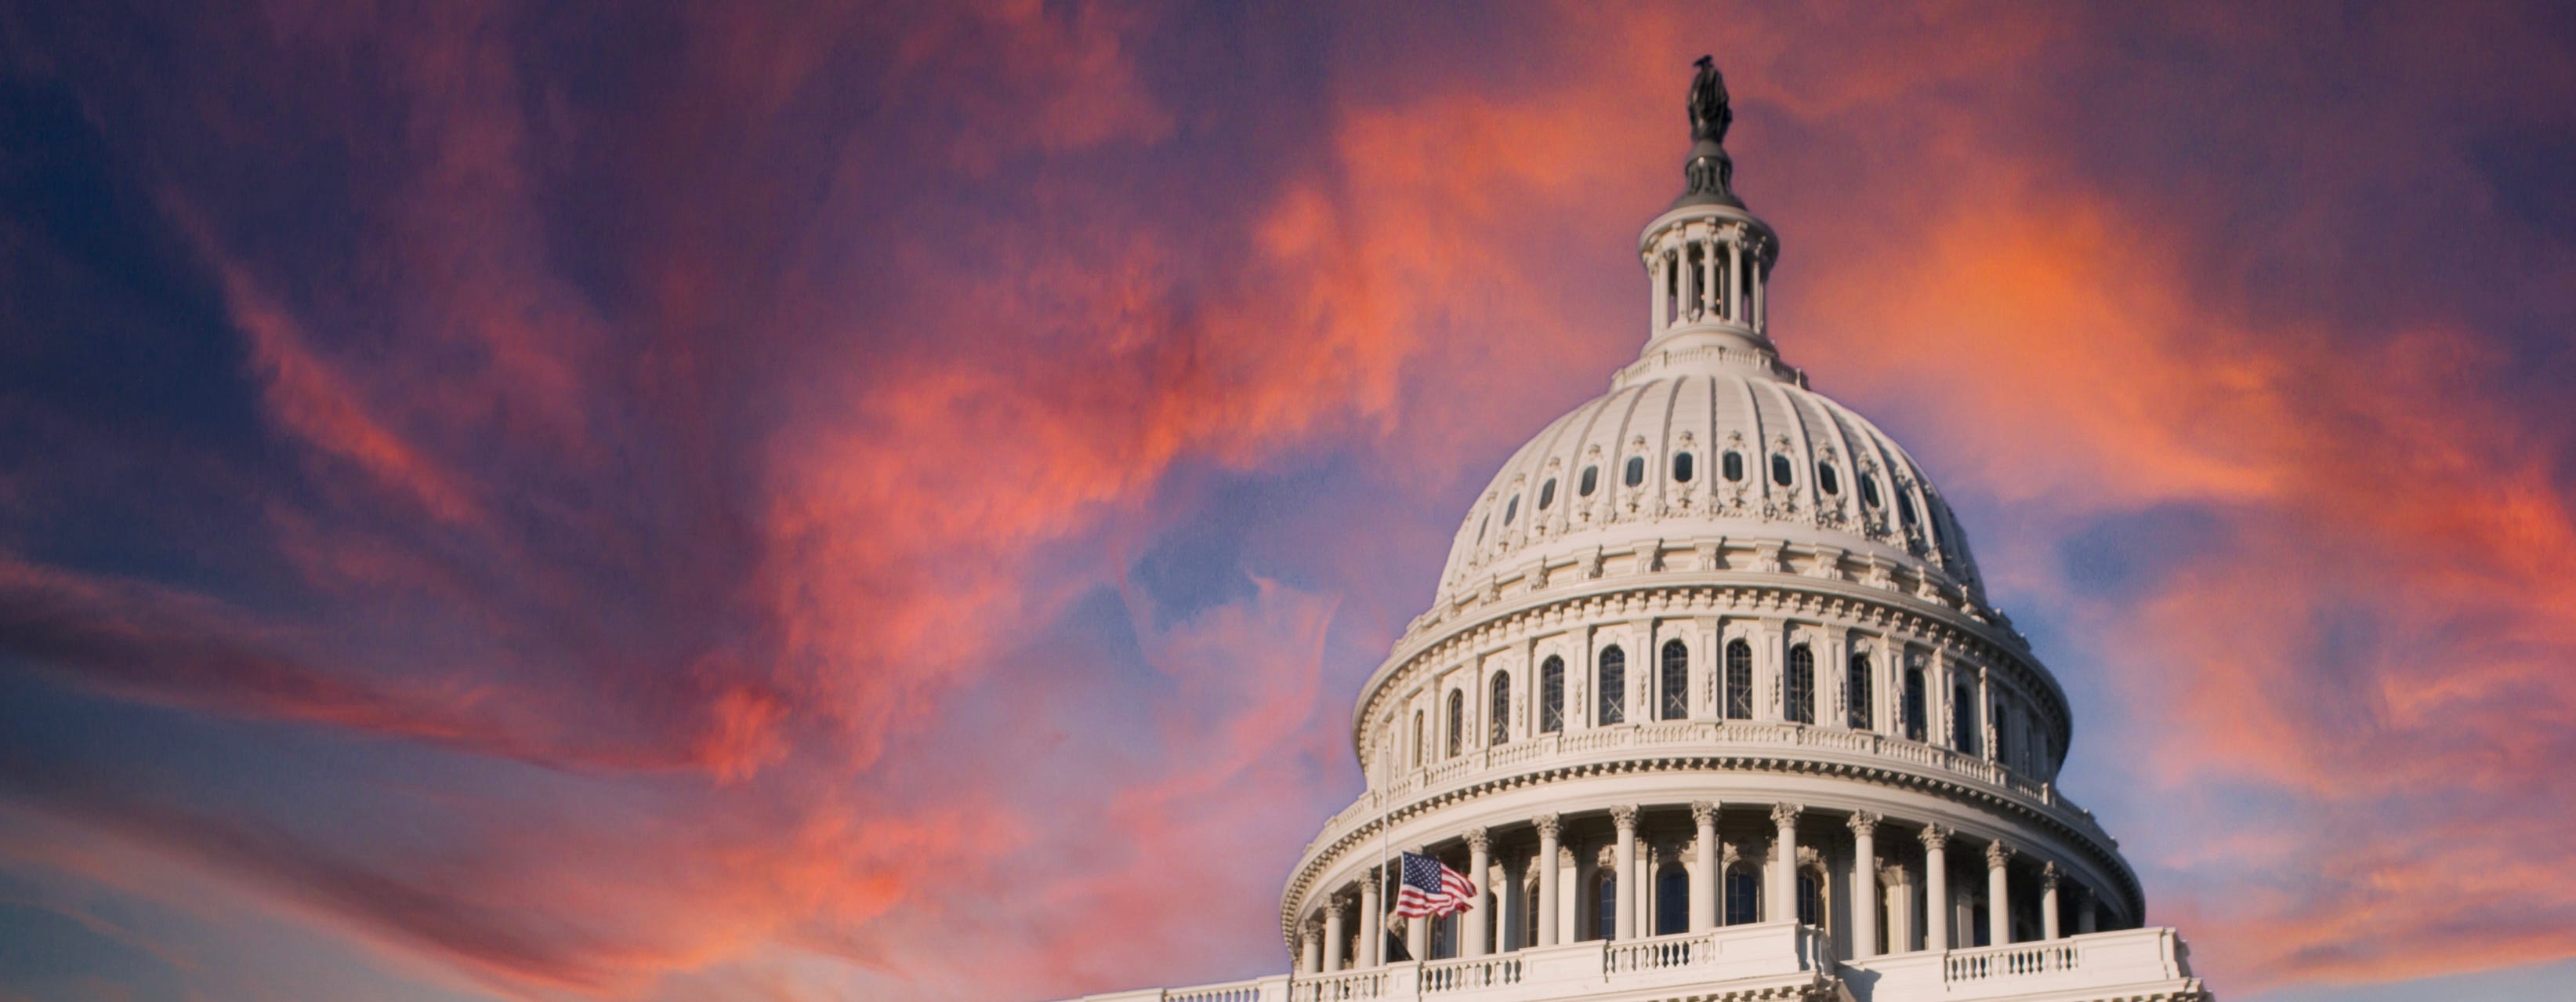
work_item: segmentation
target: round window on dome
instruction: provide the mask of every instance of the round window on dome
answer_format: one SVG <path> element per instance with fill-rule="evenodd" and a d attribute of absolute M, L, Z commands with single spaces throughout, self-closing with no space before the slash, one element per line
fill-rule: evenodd
<path fill-rule="evenodd" d="M 1740 452 L 1729 450 L 1723 454 L 1721 462 L 1723 475 L 1729 482 L 1741 482 L 1744 478 L 1744 459 Z"/>
<path fill-rule="evenodd" d="M 1627 487 L 1636 487 L 1642 484 L 1645 474 L 1645 460 L 1641 457 L 1631 457 L 1626 463 L 1623 480 Z"/>
<path fill-rule="evenodd" d="M 1579 496 L 1587 497 L 1592 495 L 1597 488 L 1598 470 L 1597 466 L 1586 466 L 1580 474 L 1578 489 Z"/>
<path fill-rule="evenodd" d="M 1771 458 L 1771 474 L 1773 482 L 1780 486 L 1789 486 L 1793 481 L 1793 464 L 1786 454 L 1774 454 Z"/>
<path fill-rule="evenodd" d="M 1538 510 L 1544 511 L 1551 507 L 1556 489 L 1556 480 L 1552 478 L 1544 482 L 1538 497 L 1537 506 Z"/>
<path fill-rule="evenodd" d="M 1675 454 L 1673 465 L 1673 476 L 1676 482 L 1688 483 L 1692 480 L 1695 474 L 1694 454 L 1687 452 Z"/>
<path fill-rule="evenodd" d="M 1860 484 L 1861 497 L 1865 505 L 1874 508 L 1879 507 L 1882 502 L 1875 480 L 1865 475 Z"/>
<path fill-rule="evenodd" d="M 1515 522 L 1519 497 L 1516 494 L 1507 503 L 1503 523 L 1507 528 Z"/>
<path fill-rule="evenodd" d="M 1819 462 L 1817 471 L 1819 482 L 1819 489 L 1827 495 L 1839 494 L 1839 479 L 1837 469 L 1828 463 Z"/>

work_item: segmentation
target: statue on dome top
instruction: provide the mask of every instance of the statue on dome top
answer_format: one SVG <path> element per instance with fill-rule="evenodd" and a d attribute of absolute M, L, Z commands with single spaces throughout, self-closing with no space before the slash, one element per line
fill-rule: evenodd
<path fill-rule="evenodd" d="M 1732 121 L 1730 99 L 1721 74 L 1717 69 L 1712 56 L 1703 54 L 1694 64 L 1697 70 L 1689 95 L 1688 108 L 1694 142 L 1705 141 L 1722 144 Z"/>

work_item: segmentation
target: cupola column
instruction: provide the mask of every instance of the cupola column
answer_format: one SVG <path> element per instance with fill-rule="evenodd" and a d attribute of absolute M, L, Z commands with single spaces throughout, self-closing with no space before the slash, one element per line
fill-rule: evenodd
<path fill-rule="evenodd" d="M 1726 280 L 1718 298 L 1725 306 L 1724 318 L 1727 322 L 1743 324 L 1748 322 L 1746 305 L 1740 297 L 1738 290 L 1742 290 L 1741 270 L 1744 265 L 1741 242 L 1744 231 L 1740 226 L 1734 230 L 1735 238 L 1726 241 Z"/>
<path fill-rule="evenodd" d="M 1919 836 L 1926 850 L 1925 882 L 1926 950 L 1941 951 L 1950 949 L 1949 914 L 1952 907 L 1949 894 L 1946 846 L 1952 832 L 1938 825 L 1925 825 Z"/>
<path fill-rule="evenodd" d="M 1691 804 L 1695 828 L 1695 868 L 1692 873 L 1689 894 L 1689 929 L 1695 933 L 1715 927 L 1718 907 L 1719 868 L 1716 820 L 1718 806 L 1715 802 L 1702 801 Z"/>
<path fill-rule="evenodd" d="M 1360 913 L 1359 966 L 1373 967 L 1381 964 L 1384 939 L 1382 924 L 1383 907 L 1381 903 L 1383 872 L 1380 868 L 1372 867 L 1366 873 L 1361 889 L 1359 903 Z"/>
<path fill-rule="evenodd" d="M 1477 897 L 1468 910 L 1458 914 L 1462 947 L 1460 955 L 1466 957 L 1484 956 L 1488 951 L 1487 924 L 1490 914 L 1486 902 L 1490 893 L 1490 837 L 1487 829 L 1481 827 L 1468 830 L 1465 837 L 1470 847 L 1470 862 L 1467 875 L 1477 889 Z"/>
<path fill-rule="evenodd" d="M 1533 864 L 1538 870 L 1536 946 L 1554 946 L 1558 940 L 1559 906 L 1558 889 L 1560 874 L 1559 817 L 1553 813 L 1544 813 L 1533 819 L 1539 835 L 1539 845 Z"/>
<path fill-rule="evenodd" d="M 1312 974 L 1320 973 L 1322 969 L 1321 947 L 1322 941 L 1322 926 L 1316 919 L 1310 918 L 1301 925 L 1301 945 L 1297 968 L 1301 973 Z"/>
<path fill-rule="evenodd" d="M 1869 957 L 1881 952 L 1877 941 L 1879 900 L 1875 843 L 1875 829 L 1881 818 L 1879 814 L 1863 810 L 1853 812 L 1847 822 L 1854 836 L 1853 879 L 1854 883 L 1852 899 L 1856 906 L 1852 926 L 1853 957 Z"/>
<path fill-rule="evenodd" d="M 1610 808 L 1616 834 L 1613 862 L 1615 873 L 1613 940 L 1626 941 L 1635 937 L 1634 925 L 1636 893 L 1636 824 L 1637 808 L 1631 804 Z"/>
<path fill-rule="evenodd" d="M 2008 889 L 2008 864 L 2015 852 L 2011 845 L 1999 839 L 1988 844 L 1985 855 L 1989 865 L 1988 880 L 1988 912 L 1989 944 L 1999 946 L 2010 943 L 2010 901 Z"/>
<path fill-rule="evenodd" d="M 1797 842 L 1796 823 L 1804 807 L 1793 803 L 1774 805 L 1771 815 L 1777 830 L 1773 845 L 1775 855 L 1771 921 L 1797 921 Z"/>

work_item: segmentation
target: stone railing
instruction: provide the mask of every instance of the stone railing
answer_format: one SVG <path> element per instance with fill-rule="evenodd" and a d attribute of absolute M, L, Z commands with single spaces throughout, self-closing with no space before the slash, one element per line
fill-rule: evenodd
<path fill-rule="evenodd" d="M 1595 941 L 1518 950 L 1486 957 L 1401 963 L 1315 975 L 1289 975 L 1212 985 L 1088 996 L 1080 1002 L 1373 1002 L 1377 1000 L 1460 1002 L 1552 1002 L 1601 996 L 1704 995 L 1784 996 L 1786 987 L 1814 985 L 1839 976 L 1858 999 L 1939 999 L 1961 1002 L 2037 997 L 2204 997 L 2190 972 L 2184 945 L 2169 927 L 2088 934 L 2054 941 L 1969 949 L 1904 953 L 1836 963 L 1822 930 L 1788 923 L 1766 923 L 1618 942 Z"/>
<path fill-rule="evenodd" d="M 1438 793 L 1504 775 L 1557 764 L 1589 764 L 1631 752 L 1649 752 L 1660 757 L 1682 752 L 1777 754 L 1782 751 L 1815 753 L 1817 759 L 1854 764 L 1882 764 L 1979 785 L 2055 818 L 2096 839 L 2107 850 L 2113 843 L 2089 813 L 2065 798 L 2053 786 L 1977 756 L 1885 734 L 1826 726 L 1757 721 L 1654 721 L 1574 731 L 1473 750 L 1420 769 L 1409 770 L 1376 785 L 1327 821 L 1317 839 L 1308 846 L 1309 855 L 1392 807 L 1402 806 Z"/>

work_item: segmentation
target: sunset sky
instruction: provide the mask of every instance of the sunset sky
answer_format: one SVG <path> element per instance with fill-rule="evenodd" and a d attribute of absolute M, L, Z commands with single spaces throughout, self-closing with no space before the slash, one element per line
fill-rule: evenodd
<path fill-rule="evenodd" d="M 1641 347 L 1648 300 L 1635 235 L 1680 189 L 1690 60 L 1714 52 L 1734 95 L 1735 187 L 1783 239 L 1768 315 L 1785 358 L 1914 451 L 1957 505 L 1989 584 L 2074 703 L 2067 795 L 2097 812 L 2141 876 L 2150 923 L 2180 926 L 2209 985 L 2230 1001 L 2540 997 L 2576 974 L 2576 17 L 2567 5 L 1608 5 L 655 4 L 3 2 L 0 24 L 0 1000 L 1025 1000 L 1285 971 L 1277 896 L 1300 847 L 1362 787 L 1346 730 L 1357 687 L 1428 600 L 1456 523 L 1504 457 Z"/>

